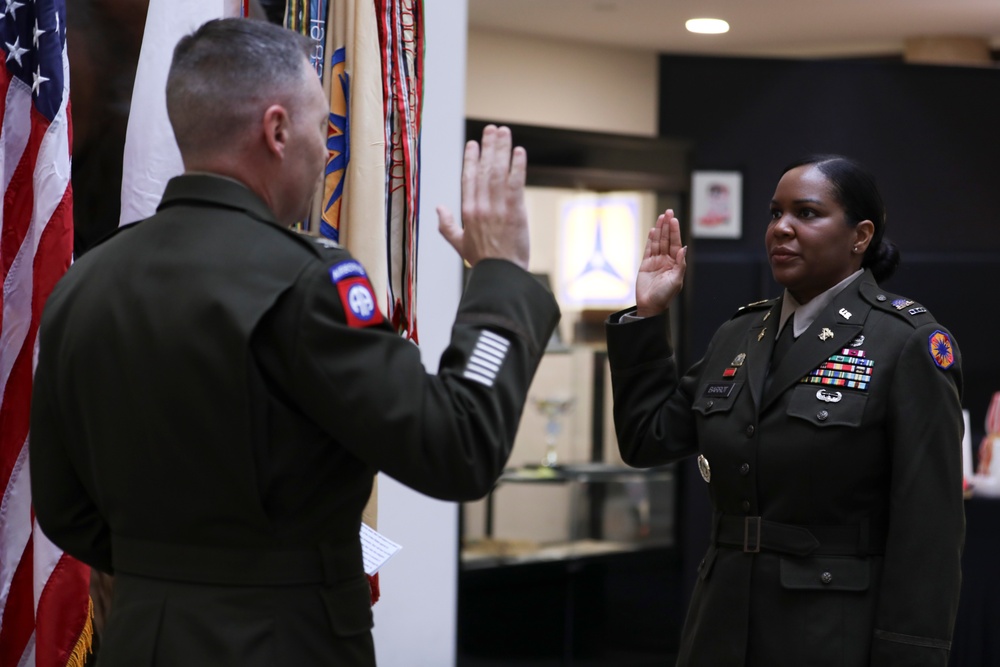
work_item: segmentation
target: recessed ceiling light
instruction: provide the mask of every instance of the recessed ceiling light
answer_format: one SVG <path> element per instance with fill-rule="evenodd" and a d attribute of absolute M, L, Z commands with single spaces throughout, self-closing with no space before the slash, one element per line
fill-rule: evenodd
<path fill-rule="evenodd" d="M 686 21 L 685 25 L 687 30 L 694 33 L 705 34 L 721 34 L 729 31 L 729 25 L 725 20 L 710 18 L 696 18 Z"/>

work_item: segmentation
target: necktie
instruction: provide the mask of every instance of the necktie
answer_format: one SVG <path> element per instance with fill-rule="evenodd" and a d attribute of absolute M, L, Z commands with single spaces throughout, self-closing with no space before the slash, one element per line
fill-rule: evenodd
<path fill-rule="evenodd" d="M 786 322 L 779 335 L 772 353 L 771 364 L 770 366 L 772 370 L 778 366 L 785 355 L 795 341 L 794 332 L 794 320 L 795 316 L 794 313 Z"/>

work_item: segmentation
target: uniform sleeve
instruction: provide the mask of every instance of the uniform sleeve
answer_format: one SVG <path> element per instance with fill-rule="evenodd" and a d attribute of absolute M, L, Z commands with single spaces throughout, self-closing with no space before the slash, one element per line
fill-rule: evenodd
<path fill-rule="evenodd" d="M 964 423 L 961 408 L 961 364 L 958 349 L 948 332 L 935 324 L 917 328 L 902 348 L 891 390 L 887 420 L 892 456 L 889 524 L 883 573 L 875 625 L 871 663 L 873 667 L 946 667 L 960 590 L 960 563 L 964 534 L 961 446 Z"/>
<path fill-rule="evenodd" d="M 680 379 L 677 364 L 668 334 L 668 317 L 665 313 L 639 321 L 620 324 L 609 322 L 606 327 L 613 394 L 613 413 L 620 452 L 625 463 L 637 467 L 647 467 L 669 463 L 697 452 L 695 424 L 691 407 L 701 361 Z"/>
<path fill-rule="evenodd" d="M 281 306 L 285 312 L 278 325 L 290 343 L 282 346 L 282 357 L 270 372 L 297 405 L 338 443 L 367 464 L 424 494 L 447 500 L 464 500 L 484 496 L 492 487 L 508 460 L 531 380 L 560 314 L 552 294 L 527 272 L 504 260 L 483 260 L 473 269 L 436 376 L 425 371 L 417 346 L 400 338 L 386 323 L 366 326 L 353 315 L 328 271 L 310 273 Z"/>
<path fill-rule="evenodd" d="M 45 346 L 46 339 L 43 335 L 33 385 L 29 445 L 32 503 L 36 518 L 46 537 L 67 553 L 95 568 L 107 572 L 112 572 L 109 528 L 84 485 L 69 455 L 70 436 L 65 430 L 66 416 L 60 411 L 56 389 L 59 383 L 56 348 Z"/>

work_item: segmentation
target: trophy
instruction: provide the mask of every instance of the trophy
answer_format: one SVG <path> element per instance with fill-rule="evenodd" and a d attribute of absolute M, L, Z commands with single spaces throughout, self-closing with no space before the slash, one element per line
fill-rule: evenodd
<path fill-rule="evenodd" d="M 542 465 L 546 467 L 555 467 L 557 463 L 556 441 L 561 427 L 559 419 L 571 409 L 574 402 L 574 398 L 545 397 L 532 399 L 537 410 L 547 418 L 545 441 L 546 445 L 545 454 L 542 460 Z"/>

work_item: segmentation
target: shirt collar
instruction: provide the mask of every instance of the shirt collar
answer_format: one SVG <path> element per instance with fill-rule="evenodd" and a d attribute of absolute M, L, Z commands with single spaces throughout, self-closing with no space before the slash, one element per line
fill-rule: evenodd
<path fill-rule="evenodd" d="M 805 304 L 798 303 L 786 288 L 784 293 L 777 335 L 779 335 L 788 319 L 795 313 L 793 334 L 796 339 L 810 327 L 816 318 L 833 300 L 839 294 L 858 277 L 864 273 L 864 269 L 859 269 L 837 284 L 815 297 Z"/>

